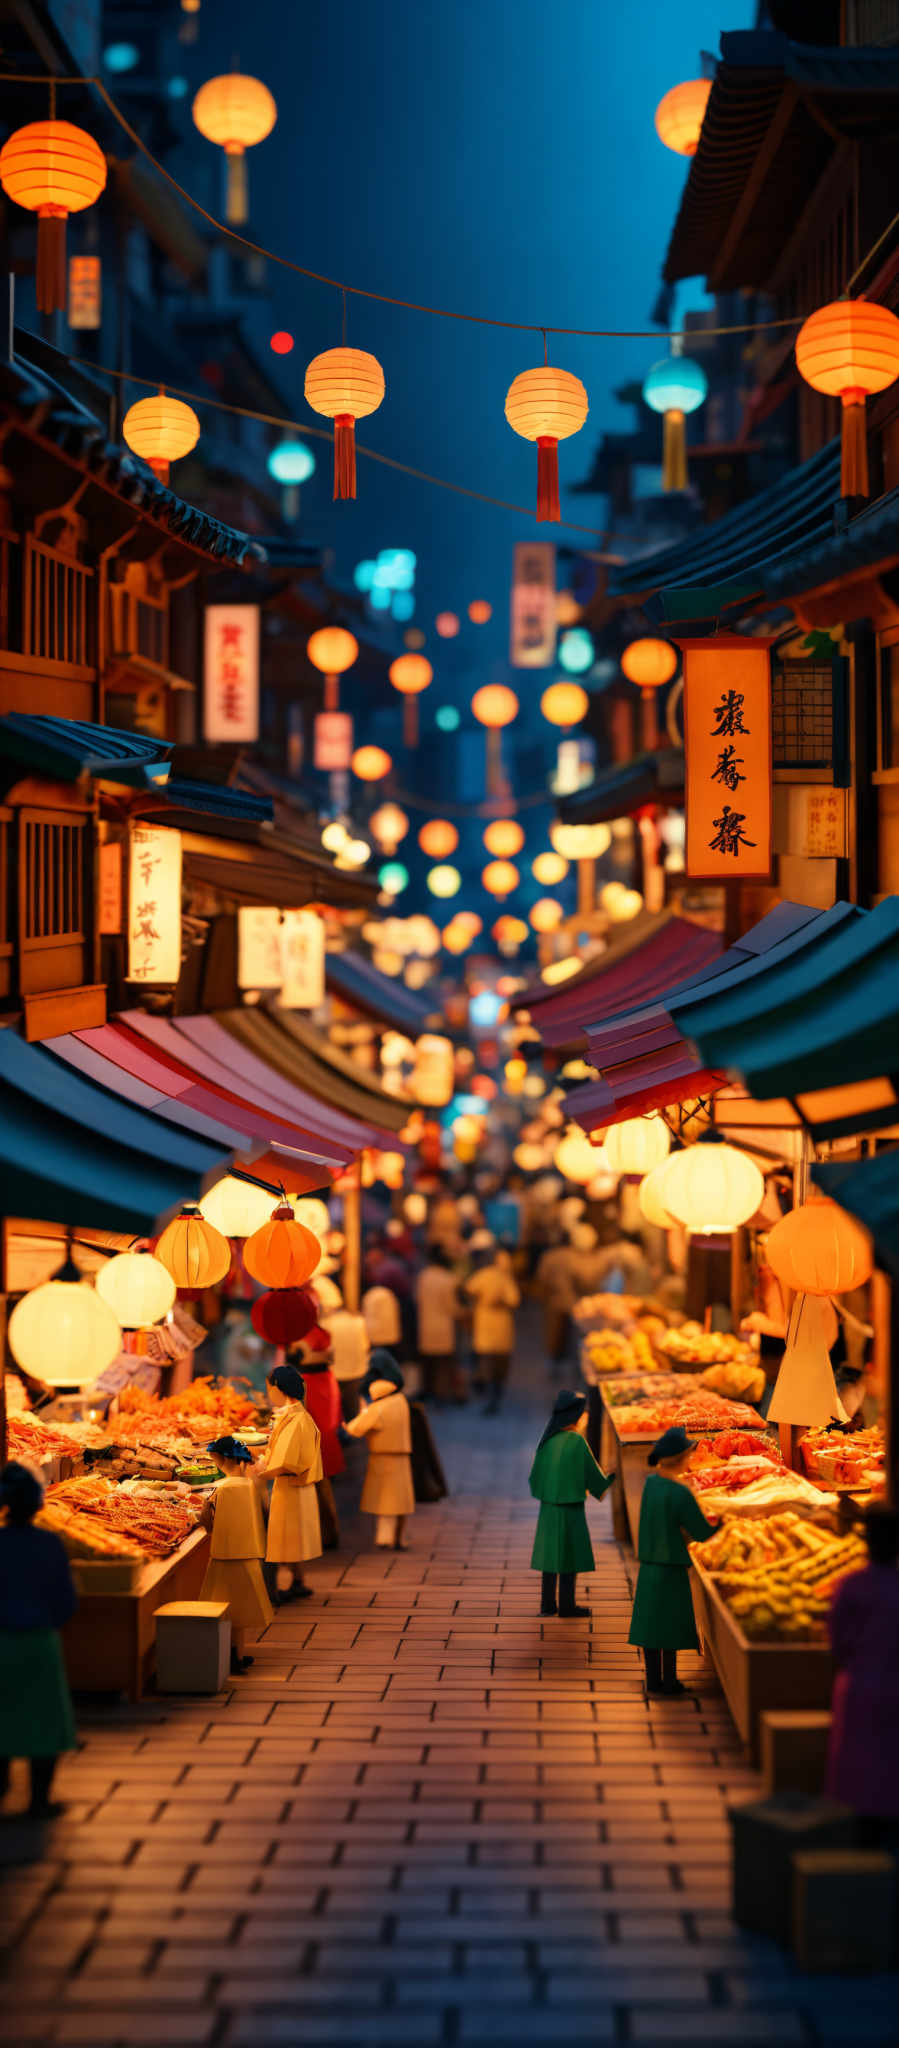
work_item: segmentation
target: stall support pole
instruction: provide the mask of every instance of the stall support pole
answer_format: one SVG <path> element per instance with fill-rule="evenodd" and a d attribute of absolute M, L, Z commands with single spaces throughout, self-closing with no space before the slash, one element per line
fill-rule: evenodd
<path fill-rule="evenodd" d="M 346 1307 L 354 1313 L 358 1313 L 361 1296 L 361 1161 L 357 1160 L 351 1169 L 351 1182 L 344 1195 L 343 1208 L 344 1233 L 346 1241 L 344 1259 L 344 1297 Z"/>
<path fill-rule="evenodd" d="M 885 1378 L 886 1498 L 887 1504 L 895 1508 L 899 1502 L 899 1443 L 897 1439 L 897 1424 L 899 1420 L 899 1285 L 894 1278 L 890 1283 L 889 1354 Z"/>

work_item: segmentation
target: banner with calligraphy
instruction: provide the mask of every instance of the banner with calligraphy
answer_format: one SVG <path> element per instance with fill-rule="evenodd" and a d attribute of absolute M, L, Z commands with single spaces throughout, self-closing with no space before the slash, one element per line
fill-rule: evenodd
<path fill-rule="evenodd" d="M 282 969 L 281 1004 L 286 1008 L 311 1010 L 319 1007 L 325 997 L 325 930 L 323 920 L 313 911 L 287 909 L 284 913 L 281 931 L 281 959 Z"/>
<path fill-rule="evenodd" d="M 238 956 L 237 977 L 239 989 L 280 989 L 282 980 L 281 947 L 281 913 L 279 907 L 243 906 L 238 909 Z"/>
<path fill-rule="evenodd" d="M 68 273 L 68 302 L 67 317 L 69 327 L 74 330 L 98 330 L 101 325 L 102 271 L 100 255 L 72 255 L 69 260 Z"/>
<path fill-rule="evenodd" d="M 704 640 L 677 640 L 684 657 L 685 777 L 686 785 L 686 874 L 691 878 L 716 881 L 769 879 L 772 865 L 772 769 L 770 640 L 723 634 Z"/>
<path fill-rule="evenodd" d="M 253 741 L 259 736 L 259 650 L 260 612 L 257 604 L 207 605 L 205 613 L 204 684 L 204 730 L 207 741 Z"/>
<path fill-rule="evenodd" d="M 349 713 L 337 711 L 320 712 L 314 720 L 313 764 L 316 770 L 328 772 L 348 771 L 353 750 L 353 720 Z"/>
<path fill-rule="evenodd" d="M 132 826 L 130 837 L 128 921 L 128 981 L 157 984 L 178 982 L 181 963 L 181 883 L 182 849 L 180 832 L 169 828 L 141 824 Z"/>
<path fill-rule="evenodd" d="M 549 667 L 555 659 L 557 630 L 556 609 L 556 550 L 553 542 L 531 541 L 515 544 L 510 614 L 510 662 L 513 667 L 532 669 Z"/>

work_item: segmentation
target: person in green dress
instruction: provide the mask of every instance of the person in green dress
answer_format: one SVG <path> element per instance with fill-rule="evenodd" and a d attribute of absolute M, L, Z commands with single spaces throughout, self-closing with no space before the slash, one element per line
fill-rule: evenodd
<path fill-rule="evenodd" d="M 568 1618 L 588 1616 L 590 1609 L 575 1603 L 576 1573 L 593 1570 L 594 1558 L 586 1521 L 585 1502 L 588 1491 L 600 1500 L 612 1482 L 602 1471 L 585 1441 L 587 1406 L 586 1396 L 563 1389 L 558 1395 L 549 1422 L 539 1443 L 529 1478 L 530 1493 L 541 1502 L 530 1567 L 542 1574 L 541 1614 Z"/>
<path fill-rule="evenodd" d="M 0 1531 L 0 1800 L 8 1789 L 12 1758 L 22 1757 L 30 1760 L 31 1793 L 30 1816 L 49 1820 L 65 1810 L 49 1796 L 58 1755 L 77 1746 L 76 1731 L 58 1631 L 71 1618 L 77 1603 L 66 1551 L 53 1532 L 32 1526 L 43 1499 L 43 1488 L 29 1468 L 11 1461 L 0 1476 L 0 1508 L 6 1512 Z"/>
<path fill-rule="evenodd" d="M 677 1679 L 677 1650 L 699 1647 L 690 1589 L 688 1541 L 705 1542 L 718 1525 L 708 1522 L 691 1490 L 679 1481 L 694 1445 L 682 1428 L 676 1427 L 666 1430 L 649 1455 L 648 1464 L 655 1469 L 646 1482 L 642 1497 L 638 1537 L 639 1570 L 628 1642 L 644 1651 L 647 1694 L 666 1697 L 684 1696 L 688 1689 Z"/>

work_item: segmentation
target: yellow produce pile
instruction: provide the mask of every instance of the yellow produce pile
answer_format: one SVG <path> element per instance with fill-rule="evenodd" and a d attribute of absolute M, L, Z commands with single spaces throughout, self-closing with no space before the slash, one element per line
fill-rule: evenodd
<path fill-rule="evenodd" d="M 671 1329 L 657 1339 L 658 1348 L 678 1364 L 704 1367 L 734 1365 L 754 1367 L 757 1363 L 756 1353 L 740 1338 L 725 1332 L 705 1332 L 697 1321 L 688 1321 L 677 1328 Z"/>
<path fill-rule="evenodd" d="M 866 1546 L 856 1535 L 836 1536 L 790 1512 L 760 1520 L 729 1520 L 706 1544 L 692 1546 L 692 1555 L 710 1576 L 747 1637 L 756 1640 L 819 1640 L 824 1637 L 832 1594 L 842 1578 L 866 1564 Z"/>
<path fill-rule="evenodd" d="M 637 1329 L 629 1336 L 618 1330 L 587 1330 L 582 1341 L 585 1362 L 593 1376 L 653 1371 L 654 1362 L 652 1349 L 648 1338 L 642 1330 Z"/>
<path fill-rule="evenodd" d="M 754 1403 L 761 1399 L 766 1383 L 764 1372 L 750 1352 L 746 1360 L 737 1360 L 710 1365 L 699 1374 L 701 1385 L 729 1399 L 744 1400 Z"/>

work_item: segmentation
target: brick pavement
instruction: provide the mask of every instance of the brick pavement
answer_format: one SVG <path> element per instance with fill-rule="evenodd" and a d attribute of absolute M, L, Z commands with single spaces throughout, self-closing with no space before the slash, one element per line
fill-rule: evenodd
<path fill-rule="evenodd" d="M 646 1704 L 636 1655 L 626 1645 L 633 1565 L 613 1541 L 608 1503 L 590 1509 L 597 1558 L 590 1622 L 539 1621 L 528 1557 L 535 1516 L 525 1477 L 547 1396 L 541 1382 L 531 1398 L 526 1384 L 497 1423 L 470 1409 L 437 1420 L 454 1492 L 449 1502 L 416 1515 L 409 1554 L 372 1553 L 368 1518 L 350 1525 L 341 1551 L 312 1568 L 316 1599 L 284 1610 L 257 1646 L 254 1670 L 217 1699 L 81 1709 L 82 1748 L 59 1775 L 69 1813 L 36 1842 L 12 1821 L 0 1828 L 0 1855 L 33 1858 L 8 1873 L 4 1891 L 6 2039 L 12 2044 L 242 2048 L 281 2043 L 367 2048 L 515 2042 L 526 2048 L 611 2041 L 767 2044 L 897 2042 L 897 1981 L 804 1978 L 772 1944 L 740 1935 L 729 1918 L 727 1801 L 755 1793 L 721 1696 L 696 1659 L 682 1660 L 697 1689 L 693 1701 Z"/>

